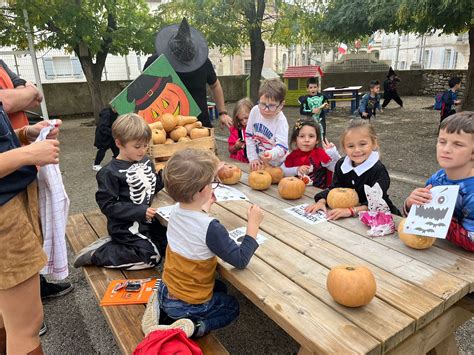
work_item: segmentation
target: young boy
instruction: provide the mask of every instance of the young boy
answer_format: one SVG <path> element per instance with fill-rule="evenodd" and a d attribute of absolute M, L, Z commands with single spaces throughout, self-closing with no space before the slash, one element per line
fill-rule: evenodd
<path fill-rule="evenodd" d="M 449 185 L 459 185 L 460 187 L 454 213 L 446 239 L 455 244 L 469 251 L 474 251 L 474 163 L 474 112 L 465 111 L 453 115 L 441 122 L 436 151 L 438 163 L 442 169 L 431 176 L 426 183 L 426 188 L 416 188 L 405 201 L 405 211 L 406 215 L 413 204 L 421 205 L 430 201 L 432 197 L 430 190 L 432 186 Z"/>
<path fill-rule="evenodd" d="M 179 203 L 171 212 L 167 232 L 168 242 L 162 280 L 158 290 L 160 309 L 172 319 L 189 318 L 196 325 L 192 336 L 199 337 L 229 324 L 239 316 L 239 304 L 233 296 L 227 294 L 225 284 L 215 279 L 215 274 L 218 257 L 233 266 L 242 269 L 246 267 L 258 246 L 256 238 L 259 227 L 264 215 L 259 206 L 253 205 L 247 210 L 248 222 L 246 234 L 240 247 L 231 239 L 225 227 L 207 214 L 215 198 L 213 191 L 219 184 L 216 176 L 218 168 L 218 159 L 209 151 L 187 149 L 174 154 L 167 163 L 164 175 L 164 184 L 170 196 Z"/>
<path fill-rule="evenodd" d="M 390 67 L 387 77 L 383 84 L 384 90 L 384 100 L 382 106 L 382 110 L 389 104 L 392 99 L 401 107 L 403 107 L 403 102 L 398 93 L 397 88 L 397 83 L 401 81 L 392 68 Z"/>
<path fill-rule="evenodd" d="M 303 96 L 299 97 L 298 101 L 300 104 L 300 114 L 304 116 L 309 116 L 313 118 L 320 126 L 320 130 L 321 136 L 320 141 L 324 141 L 324 137 L 326 136 L 326 130 L 325 109 L 329 108 L 328 100 L 323 94 L 319 93 L 319 87 L 318 82 L 316 78 L 312 77 L 307 80 L 307 89 L 308 95 Z"/>
<path fill-rule="evenodd" d="M 102 212 L 107 218 L 107 227 L 109 236 L 100 239 L 79 252 L 74 262 L 74 267 L 80 267 L 86 265 L 93 265 L 130 270 L 152 268 L 159 263 L 166 247 L 166 231 L 155 218 L 155 209 L 150 207 L 155 194 L 163 188 L 161 173 L 156 174 L 153 162 L 145 155 L 151 135 L 151 129 L 140 116 L 132 113 L 119 117 L 112 126 L 112 133 L 119 151 L 118 156 L 102 168 L 97 174 L 98 190 L 96 194 L 96 200 Z"/>
<path fill-rule="evenodd" d="M 461 84 L 461 79 L 457 77 L 453 77 L 448 82 L 450 89 L 446 91 L 443 95 L 441 100 L 442 104 L 441 112 L 440 123 L 447 117 L 455 113 L 456 113 L 455 106 L 460 104 L 462 100 L 458 100 L 456 92 L 460 88 Z"/>
<path fill-rule="evenodd" d="M 365 94 L 361 99 L 359 109 L 359 113 L 362 119 L 368 119 L 370 120 L 373 115 L 375 119 L 377 109 L 383 112 L 383 110 L 380 105 L 380 98 L 379 94 L 380 90 L 380 83 L 376 80 L 372 80 L 369 85 L 370 93 Z"/>
<path fill-rule="evenodd" d="M 251 170 L 257 170 L 268 164 L 275 166 L 281 166 L 288 151 L 288 123 L 286 118 L 282 111 L 285 102 L 286 88 L 284 83 L 279 79 L 271 79 L 263 82 L 259 91 L 259 100 L 257 105 L 253 107 L 250 113 L 246 128 L 246 140 L 247 154 L 250 164 Z"/>

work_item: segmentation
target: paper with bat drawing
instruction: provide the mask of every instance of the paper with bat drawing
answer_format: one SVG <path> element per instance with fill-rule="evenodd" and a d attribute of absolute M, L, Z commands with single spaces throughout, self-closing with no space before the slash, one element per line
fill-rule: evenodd
<path fill-rule="evenodd" d="M 221 184 L 214 190 L 214 194 L 217 202 L 221 202 L 235 200 L 240 201 L 242 200 L 249 201 L 248 197 L 240 191 L 235 188 L 225 185 Z"/>
<path fill-rule="evenodd" d="M 455 206 L 459 190 L 459 185 L 451 185 L 449 186 L 436 186 L 431 189 L 432 199 L 429 203 L 420 206 L 414 205 L 411 208 L 404 227 L 404 232 L 406 233 L 445 239 L 448 231 Z"/>

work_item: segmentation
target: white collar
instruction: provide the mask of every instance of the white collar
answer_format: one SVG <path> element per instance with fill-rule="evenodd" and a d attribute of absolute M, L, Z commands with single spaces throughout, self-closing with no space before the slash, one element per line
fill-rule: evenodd
<path fill-rule="evenodd" d="M 372 151 L 372 152 L 366 161 L 356 167 L 353 167 L 352 162 L 348 156 L 346 156 L 341 166 L 341 170 L 343 174 L 347 174 L 349 172 L 353 170 L 358 175 L 356 176 L 360 176 L 364 173 L 370 169 L 376 164 L 379 159 L 379 152 L 377 151 Z"/>

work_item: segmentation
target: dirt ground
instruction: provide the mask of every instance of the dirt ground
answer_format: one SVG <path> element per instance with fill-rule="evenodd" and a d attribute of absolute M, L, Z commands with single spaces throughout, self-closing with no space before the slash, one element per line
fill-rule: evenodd
<path fill-rule="evenodd" d="M 423 181 L 437 169 L 435 154 L 435 144 L 439 116 L 437 112 L 425 108 L 432 104 L 433 99 L 429 97 L 406 97 L 404 108 L 399 108 L 393 103 L 373 121 L 380 140 L 383 161 L 392 176 L 392 183 L 389 193 L 395 204 L 399 207 L 414 186 L 395 180 L 394 175 L 408 175 L 412 180 Z M 75 284 L 76 290 L 65 297 L 45 303 L 45 317 L 49 330 L 42 339 L 47 354 L 119 354 L 118 349 L 98 306 L 80 270 L 75 270 L 71 264 L 69 280 Z M 65 120 L 61 133 L 61 168 L 65 185 L 71 201 L 70 214 L 81 212 L 97 208 L 94 197 L 96 189 L 95 173 L 91 169 L 96 150 L 93 146 L 95 128 L 87 125 L 91 118 Z M 217 332 L 217 336 L 232 354 L 283 354 L 296 353 L 299 345 L 263 313 L 231 286 L 231 293 L 237 296 L 241 306 L 241 314 L 237 322 L 226 328 Z M 328 138 L 338 145 L 339 134 L 350 118 L 348 107 L 342 106 L 329 114 L 327 122 Z M 474 323 L 472 319 L 457 330 L 457 339 L 461 354 L 474 354 Z M 297 108 L 285 107 L 284 112 L 288 119 L 291 129 L 299 114 Z M 227 154 L 227 144 L 218 139 L 218 151 L 222 160 Z M 221 138 L 227 137 L 227 132 L 216 123 L 216 134 Z M 227 108 L 230 113 L 234 105 L 228 103 Z M 110 151 L 104 162 L 110 159 Z"/>

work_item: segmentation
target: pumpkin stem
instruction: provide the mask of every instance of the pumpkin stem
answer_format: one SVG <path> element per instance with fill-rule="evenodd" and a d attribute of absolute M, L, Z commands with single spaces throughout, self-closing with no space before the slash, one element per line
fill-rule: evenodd
<path fill-rule="evenodd" d="M 353 271 L 356 269 L 353 267 L 349 267 L 351 266 L 347 267 L 346 266 L 346 270 Z"/>

